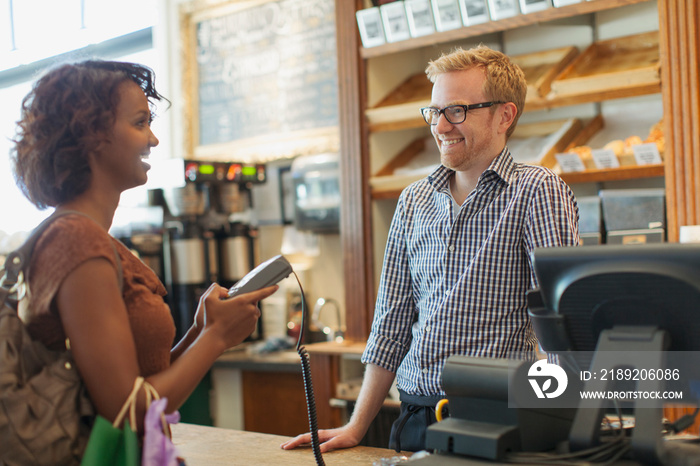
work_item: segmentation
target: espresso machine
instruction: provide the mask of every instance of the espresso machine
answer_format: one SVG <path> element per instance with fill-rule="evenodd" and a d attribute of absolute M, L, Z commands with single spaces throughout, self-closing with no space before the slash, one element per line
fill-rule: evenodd
<path fill-rule="evenodd" d="M 256 265 L 256 247 L 257 229 L 251 222 L 251 207 L 249 191 L 252 185 L 265 182 L 265 165 L 249 165 L 237 163 L 190 161 L 184 160 L 186 184 L 182 187 L 163 190 L 168 213 L 164 221 L 165 282 L 170 296 L 169 302 L 176 326 L 177 338 L 181 338 L 193 322 L 199 299 L 212 283 L 216 282 L 225 287 L 230 287 Z M 262 333 L 260 320 L 259 327 L 250 339 L 258 339 Z"/>

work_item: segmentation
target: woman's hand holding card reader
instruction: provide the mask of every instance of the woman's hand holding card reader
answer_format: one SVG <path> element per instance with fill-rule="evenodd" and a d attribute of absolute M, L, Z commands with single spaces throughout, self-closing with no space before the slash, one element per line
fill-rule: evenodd
<path fill-rule="evenodd" d="M 233 297 L 245 293 L 254 291 L 277 284 L 278 282 L 287 277 L 293 272 L 292 267 L 285 257 L 281 255 L 277 255 L 266 261 L 260 264 L 246 275 L 229 289 L 228 296 Z"/>

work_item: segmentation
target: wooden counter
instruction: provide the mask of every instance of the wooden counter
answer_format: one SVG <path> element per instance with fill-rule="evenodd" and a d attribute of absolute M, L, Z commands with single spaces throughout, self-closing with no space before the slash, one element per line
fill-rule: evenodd
<path fill-rule="evenodd" d="M 244 345 L 239 349 L 235 349 L 224 352 L 215 363 L 215 367 L 228 367 L 248 371 L 271 372 L 291 372 L 301 374 L 301 364 L 299 354 L 294 350 L 286 350 L 269 353 L 257 354 L 246 351 Z"/>
<path fill-rule="evenodd" d="M 311 447 L 305 447 L 292 450 L 281 450 L 280 445 L 290 437 L 180 423 L 171 426 L 173 434 L 173 441 L 180 455 L 185 461 L 187 466 L 258 466 L 282 464 L 286 466 L 315 466 L 316 462 Z M 390 449 L 357 446 L 349 449 L 337 450 L 323 454 L 324 463 L 329 466 L 370 466 L 384 458 L 411 456 L 410 452 L 397 453 Z M 406 463 L 417 466 L 486 466 L 511 465 L 515 463 L 505 463 L 472 457 L 434 454 Z M 697 451 L 700 447 L 689 444 L 678 443 L 671 446 L 667 444 L 666 448 L 671 448 L 676 452 L 677 458 L 690 461 L 693 457 L 697 457 Z M 615 461 L 615 466 L 639 466 L 638 462 L 628 459 Z M 679 462 L 676 464 L 690 464 L 690 462 Z M 520 463 L 533 465 L 542 463 Z"/>
<path fill-rule="evenodd" d="M 271 465 L 302 466 L 315 465 L 316 463 L 311 446 L 292 450 L 281 450 L 280 445 L 290 437 L 180 423 L 172 426 L 173 441 L 181 457 L 185 459 L 187 466 Z M 339 450 L 323 454 L 323 460 L 328 466 L 359 465 L 371 465 L 382 458 L 389 458 L 398 455 L 393 450 L 358 446 L 350 449 Z"/>
<path fill-rule="evenodd" d="M 240 349 L 226 352 L 218 358 L 213 367 L 214 393 L 214 401 L 212 405 L 216 408 L 215 425 L 232 429 L 292 436 L 307 431 L 309 427 L 307 409 L 300 357 L 296 351 L 290 350 L 259 354 Z"/>

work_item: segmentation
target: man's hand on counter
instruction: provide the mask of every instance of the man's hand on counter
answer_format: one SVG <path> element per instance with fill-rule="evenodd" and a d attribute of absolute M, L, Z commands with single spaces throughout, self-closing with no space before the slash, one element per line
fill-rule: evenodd
<path fill-rule="evenodd" d="M 359 444 L 364 434 L 356 432 L 349 424 L 343 427 L 334 429 L 320 430 L 318 432 L 321 452 L 324 453 L 333 450 L 353 447 Z M 282 444 L 281 449 L 290 450 L 299 446 L 311 444 L 311 437 L 310 433 L 298 435 L 298 436 Z"/>

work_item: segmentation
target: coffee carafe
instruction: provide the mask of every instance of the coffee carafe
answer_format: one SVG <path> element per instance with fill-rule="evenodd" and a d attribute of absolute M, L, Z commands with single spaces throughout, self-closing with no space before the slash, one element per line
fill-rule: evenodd
<path fill-rule="evenodd" d="M 222 233 L 219 239 L 220 281 L 223 286 L 231 286 L 250 272 L 256 263 L 255 244 L 257 236 L 257 229 L 250 225 L 240 222 L 234 222 L 229 224 L 227 229 Z"/>

